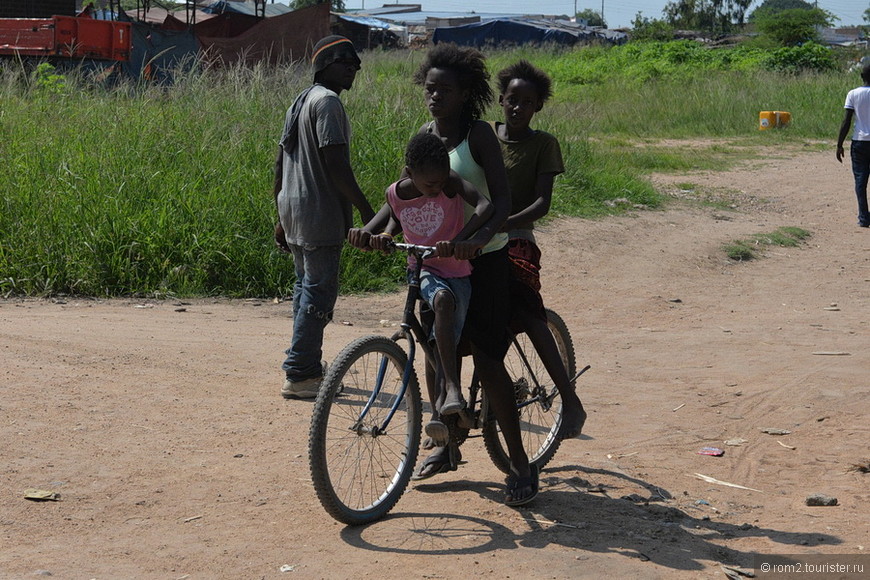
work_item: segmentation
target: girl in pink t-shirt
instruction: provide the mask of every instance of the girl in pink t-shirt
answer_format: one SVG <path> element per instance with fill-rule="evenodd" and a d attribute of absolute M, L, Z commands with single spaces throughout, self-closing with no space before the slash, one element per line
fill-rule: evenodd
<path fill-rule="evenodd" d="M 456 259 L 454 255 L 458 246 L 468 246 L 464 255 L 473 255 L 487 241 L 474 238 L 478 228 L 489 219 L 493 209 L 489 201 L 470 184 L 451 171 L 448 151 L 440 138 L 431 134 L 419 133 L 410 140 L 405 153 L 405 176 L 386 189 L 387 202 L 373 220 L 360 229 L 351 230 L 347 240 L 357 248 L 386 249 L 391 236 L 381 233 L 391 219 L 400 225 L 407 243 L 437 247 L 437 255 L 424 261 L 420 284 L 420 294 L 434 312 L 435 361 L 437 393 L 430 393 L 433 409 L 433 418 L 426 426 L 426 434 L 445 445 L 449 435 L 447 427 L 441 420 L 441 416 L 459 413 L 465 406 L 459 382 L 456 348 L 464 323 L 471 291 L 470 279 L 471 265 L 469 261 Z M 474 208 L 473 214 L 465 221 L 464 208 L 466 204 Z M 409 268 L 414 265 L 409 257 Z"/>

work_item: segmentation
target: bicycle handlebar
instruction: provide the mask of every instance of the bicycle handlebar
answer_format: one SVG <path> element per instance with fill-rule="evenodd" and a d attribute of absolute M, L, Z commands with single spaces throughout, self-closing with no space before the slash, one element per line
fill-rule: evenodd
<path fill-rule="evenodd" d="M 395 242 L 390 242 L 390 247 L 409 253 L 424 259 L 429 258 L 437 252 L 437 248 L 433 246 L 429 246 Z M 479 248 L 475 253 L 475 257 L 480 256 L 482 252 Z"/>
<path fill-rule="evenodd" d="M 391 242 L 391 246 L 398 250 L 400 250 L 415 254 L 427 256 L 436 252 L 436 247 L 396 242 Z"/>

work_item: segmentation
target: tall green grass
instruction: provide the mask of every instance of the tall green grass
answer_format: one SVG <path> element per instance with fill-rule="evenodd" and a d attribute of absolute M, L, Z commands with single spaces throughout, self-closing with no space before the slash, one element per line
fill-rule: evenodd
<path fill-rule="evenodd" d="M 176 295 L 276 296 L 290 294 L 293 277 L 291 259 L 276 250 L 271 237 L 276 217 L 272 192 L 272 169 L 284 113 L 297 93 L 310 83 L 307 66 L 178 72 L 171 87 L 127 82 L 106 86 L 75 72 L 56 77 L 45 71 L 38 75 L 14 62 L 0 64 L 0 279 L 0 295 Z M 739 138 L 754 143 L 833 138 L 839 123 L 845 91 L 859 83 L 856 75 L 833 72 L 798 75 L 764 70 L 748 62 L 726 66 L 699 64 L 693 48 L 659 48 L 660 56 L 622 47 L 611 49 L 489 51 L 492 73 L 520 57 L 530 58 L 554 77 L 556 92 L 534 123 L 560 137 L 567 170 L 556 182 L 553 213 L 593 217 L 641 205 L 656 208 L 662 200 L 644 176 L 654 171 L 687 170 L 701 166 L 723 167 L 734 156 L 725 150 L 655 147 L 655 139 Z M 421 52 L 366 53 L 354 88 L 342 95 L 353 125 L 352 161 L 358 180 L 375 208 L 382 204 L 384 189 L 401 171 L 404 143 L 428 119 L 420 90 L 410 80 L 422 57 Z M 347 249 L 342 263 L 343 292 L 381 289 L 401 280 L 402 260 Z M 794 122 L 786 131 L 757 131 L 758 110 L 792 111 Z M 642 75 L 625 63 L 659 59 L 642 65 L 659 73 Z M 501 118 L 500 110 L 494 105 L 488 118 Z"/>
<path fill-rule="evenodd" d="M 842 115 L 842 107 L 846 91 L 862 84 L 858 72 L 844 73 L 845 67 L 828 49 L 815 45 L 770 51 L 744 48 L 716 49 L 691 41 L 677 41 L 668 43 L 633 43 L 613 48 L 595 47 L 572 51 L 523 51 L 524 56 L 534 61 L 552 76 L 556 84 L 555 106 L 567 111 L 579 105 L 584 112 L 583 121 L 591 135 L 616 134 L 641 138 L 744 137 L 753 134 L 761 143 L 783 133 L 758 134 L 758 115 L 761 110 L 791 111 L 794 120 L 788 132 L 790 137 L 829 138 L 836 134 Z M 800 63 L 812 68 L 800 70 Z"/>

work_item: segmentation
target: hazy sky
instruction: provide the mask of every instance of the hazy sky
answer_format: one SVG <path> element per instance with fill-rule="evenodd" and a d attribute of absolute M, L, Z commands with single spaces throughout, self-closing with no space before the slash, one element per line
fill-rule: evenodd
<path fill-rule="evenodd" d="M 473 11 L 484 13 L 517 13 L 572 14 L 575 8 L 579 11 L 589 8 L 599 12 L 603 9 L 605 20 L 610 28 L 629 27 L 639 11 L 647 18 L 661 18 L 663 8 L 668 0 L 575 0 L 552 0 L 541 2 L 518 0 L 401 0 L 397 2 L 390 2 L 382 0 L 345 0 L 346 9 L 371 8 L 394 3 L 421 3 L 423 10 L 432 11 L 466 12 Z M 863 13 L 870 5 L 869 0 L 818 0 L 818 5 L 841 19 L 835 25 L 842 26 L 863 24 Z M 750 7 L 749 12 L 761 4 L 761 0 L 756 0 Z"/>

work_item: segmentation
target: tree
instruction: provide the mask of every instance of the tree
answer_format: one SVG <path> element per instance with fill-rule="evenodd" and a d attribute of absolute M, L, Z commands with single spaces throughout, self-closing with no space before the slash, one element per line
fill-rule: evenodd
<path fill-rule="evenodd" d="M 818 28 L 823 27 L 830 27 L 837 18 L 827 11 L 815 8 L 808 10 L 801 8 L 784 10 L 770 15 L 763 15 L 757 19 L 756 24 L 758 31 L 770 37 L 782 46 L 796 46 L 807 42 L 819 40 Z"/>
<path fill-rule="evenodd" d="M 586 21 L 588 26 L 602 27 L 607 28 L 607 23 L 601 14 L 590 8 L 588 8 L 578 12 L 575 15 L 577 21 L 583 20 Z"/>
<path fill-rule="evenodd" d="M 729 0 L 730 11 L 732 17 L 741 28 L 745 23 L 746 12 L 754 0 Z"/>
<path fill-rule="evenodd" d="M 812 10 L 815 7 L 810 3 L 803 0 L 764 0 L 748 17 L 748 22 L 754 22 L 759 18 L 763 18 L 767 16 L 772 16 L 785 10 L 796 9 Z"/>
<path fill-rule="evenodd" d="M 185 5 L 184 1 L 154 0 L 148 1 L 149 7 L 159 7 L 169 11 L 184 9 Z M 144 0 L 119 0 L 120 7 L 127 12 L 132 12 L 138 9 L 146 8 Z M 94 5 L 100 4 L 100 2 L 94 1 Z M 87 0 L 82 4 L 87 5 Z"/>
<path fill-rule="evenodd" d="M 314 6 L 323 3 L 325 0 L 293 0 L 290 5 L 293 10 Z M 346 12 L 346 9 L 344 0 L 331 0 L 331 10 L 335 12 Z"/>
<path fill-rule="evenodd" d="M 745 13 L 753 0 L 673 0 L 666 3 L 663 13 L 666 21 L 675 28 L 706 31 L 713 33 L 727 33 L 732 31 L 734 27 L 743 25 Z"/>
<path fill-rule="evenodd" d="M 643 16 L 639 11 L 632 23 L 631 39 L 635 41 L 669 41 L 674 39 L 674 30 L 672 26 L 663 20 L 659 19 L 650 19 Z"/>
<path fill-rule="evenodd" d="M 676 28 L 696 30 L 709 28 L 711 22 L 709 5 L 706 6 L 701 2 L 694 0 L 674 0 L 667 3 L 663 10 L 664 19 L 667 23 Z"/>

